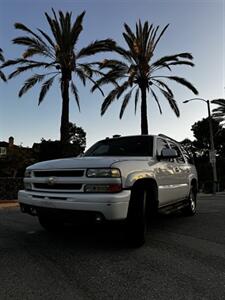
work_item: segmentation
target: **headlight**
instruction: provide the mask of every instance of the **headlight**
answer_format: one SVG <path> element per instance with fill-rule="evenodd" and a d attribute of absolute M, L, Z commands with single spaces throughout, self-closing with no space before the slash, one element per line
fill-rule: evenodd
<path fill-rule="evenodd" d="M 28 178 L 31 177 L 31 171 L 30 170 L 26 170 L 24 176 L 24 177 Z"/>
<path fill-rule="evenodd" d="M 87 172 L 87 177 L 93 177 L 110 178 L 120 178 L 121 176 L 120 170 L 115 168 L 106 168 L 102 169 L 88 169 Z"/>

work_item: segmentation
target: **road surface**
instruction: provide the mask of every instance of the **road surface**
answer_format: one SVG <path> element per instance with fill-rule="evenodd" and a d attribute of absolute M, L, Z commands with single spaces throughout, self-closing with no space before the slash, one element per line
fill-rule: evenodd
<path fill-rule="evenodd" d="M 135 300 L 142 299 L 205 299 L 210 299 L 214 300 L 225 299 L 225 195 L 199 197 L 197 214 L 193 217 L 183 217 L 178 214 L 167 216 L 161 216 L 151 225 L 146 244 L 138 249 L 130 249 L 123 241 L 123 232 L 118 228 L 97 228 L 93 227 L 88 229 L 74 228 L 59 234 L 51 234 L 44 231 L 39 225 L 36 218 L 20 213 L 18 206 L 0 208 L 0 300 L 53 299 L 73 300 L 80 299 L 105 299 Z"/>

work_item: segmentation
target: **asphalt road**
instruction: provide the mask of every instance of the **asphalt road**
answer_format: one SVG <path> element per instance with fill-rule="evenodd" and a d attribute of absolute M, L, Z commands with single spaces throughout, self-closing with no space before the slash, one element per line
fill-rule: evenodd
<path fill-rule="evenodd" d="M 19 208 L 0 208 L 0 300 L 53 299 L 74 299 L 120 299 L 124 300 L 141 299 L 210 299 L 214 300 L 225 299 L 225 195 L 214 197 L 207 196 L 198 198 L 198 213 L 193 217 L 183 217 L 178 214 L 167 216 L 161 216 L 151 225 L 146 244 L 138 249 L 130 249 L 124 244 L 122 231 L 118 228 L 91 228 L 84 230 L 80 228 L 72 228 L 68 231 L 56 235 L 45 232 L 39 225 L 36 218 L 20 213 Z"/>

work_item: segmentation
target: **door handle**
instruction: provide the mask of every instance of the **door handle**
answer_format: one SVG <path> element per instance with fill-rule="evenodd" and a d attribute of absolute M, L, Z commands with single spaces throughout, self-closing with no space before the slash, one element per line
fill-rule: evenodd
<path fill-rule="evenodd" d="M 180 168 L 179 167 L 175 167 L 175 172 L 179 172 L 180 170 Z"/>

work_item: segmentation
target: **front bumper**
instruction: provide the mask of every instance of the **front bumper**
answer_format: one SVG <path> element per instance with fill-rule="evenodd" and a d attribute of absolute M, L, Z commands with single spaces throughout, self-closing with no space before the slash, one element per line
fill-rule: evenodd
<path fill-rule="evenodd" d="M 130 197 L 131 191 L 129 190 L 124 190 L 119 193 L 111 194 L 77 193 L 73 193 L 69 194 L 65 193 L 55 194 L 57 193 L 50 193 L 36 192 L 21 190 L 18 194 L 18 200 L 20 204 L 26 204 L 34 207 L 43 208 L 47 208 L 68 210 L 77 211 L 94 212 L 102 214 L 106 220 L 121 220 L 126 219 L 127 215 Z"/>

